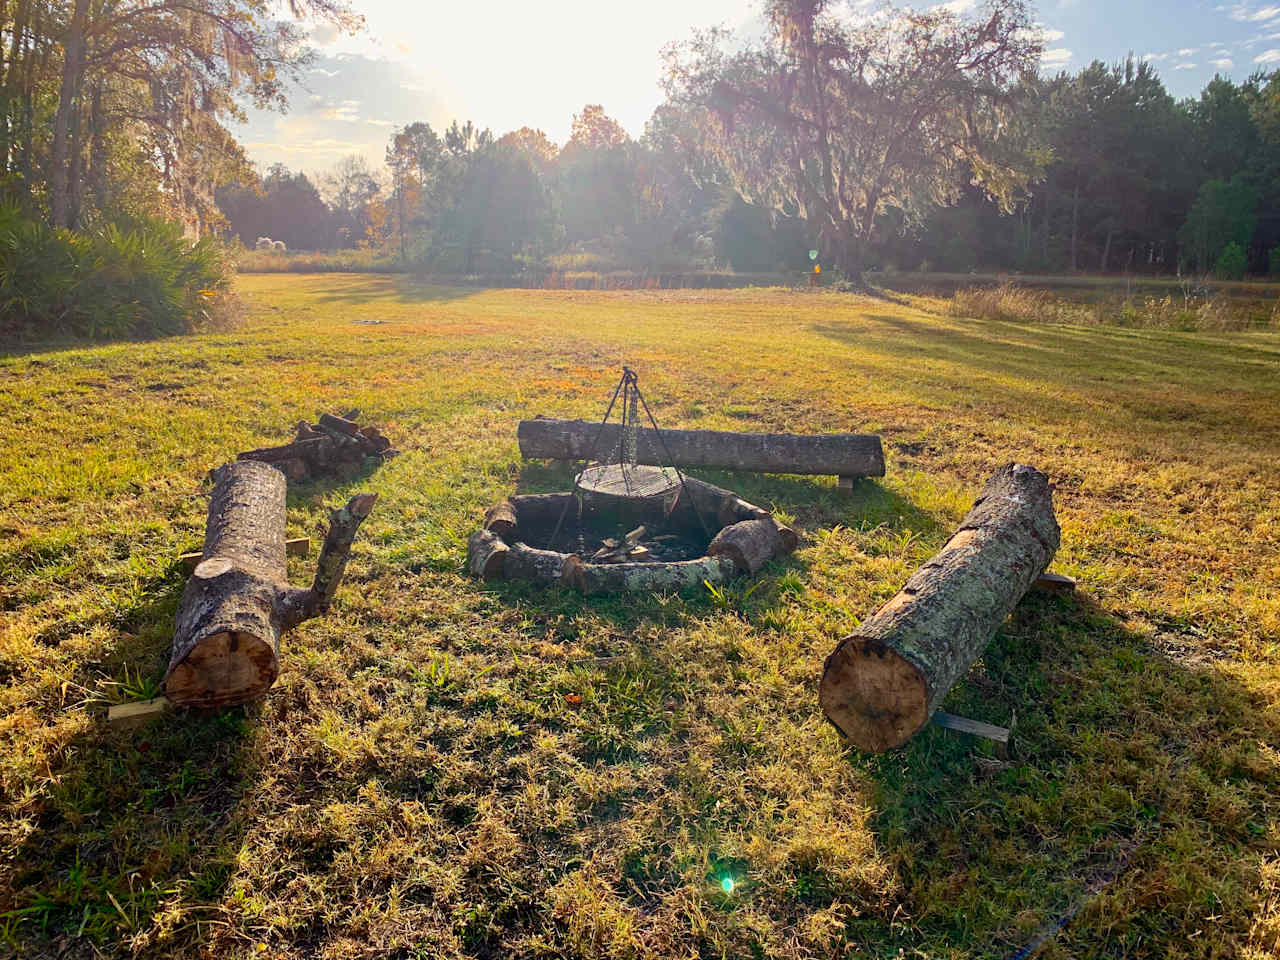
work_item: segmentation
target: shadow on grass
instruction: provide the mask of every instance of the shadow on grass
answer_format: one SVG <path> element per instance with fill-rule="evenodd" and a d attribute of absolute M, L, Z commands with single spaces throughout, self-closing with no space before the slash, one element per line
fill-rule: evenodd
<path fill-rule="evenodd" d="M 944 529 L 934 516 L 872 478 L 857 479 L 852 491 L 838 490 L 832 477 L 766 474 L 699 469 L 682 471 L 687 475 L 733 491 L 744 500 L 793 519 L 801 535 L 811 533 L 818 528 L 837 525 L 872 527 L 884 524 L 903 527 L 925 534 L 940 534 Z M 516 486 L 516 493 L 540 493 L 571 490 L 577 467 L 556 461 L 542 462 L 524 461 Z"/>
<path fill-rule="evenodd" d="M 493 581 L 475 586 L 510 604 L 536 604 L 551 617 L 595 613 L 623 629 L 649 622 L 671 622 L 674 614 L 681 621 L 717 612 L 735 612 L 752 616 L 764 615 L 788 602 L 810 565 L 802 550 L 769 562 L 755 578 L 741 576 L 713 591 L 705 585 L 683 589 L 676 599 L 655 594 L 635 593 L 586 597 L 569 588 L 551 588 L 527 582 Z M 864 529 L 883 528 L 934 535 L 942 533 L 942 527 L 931 514 L 871 478 L 858 481 L 852 491 L 838 490 L 833 478 L 701 470 L 683 470 L 685 474 L 733 491 L 746 501 L 767 509 L 793 527 L 802 536 L 801 548 L 819 530 L 840 525 Z M 577 467 L 570 463 L 525 461 L 517 480 L 515 493 L 546 493 L 572 490 Z"/>
<path fill-rule="evenodd" d="M 1131 956 L 1158 944 L 1181 943 L 1210 917 L 1243 942 L 1264 889 L 1260 866 L 1273 850 L 1278 825 L 1271 799 L 1280 787 L 1280 770 L 1267 754 L 1280 740 L 1280 719 L 1268 711 L 1266 698 L 1212 663 L 1186 664 L 1164 654 L 1085 597 L 1032 594 L 1016 610 L 969 676 L 947 698 L 944 709 L 987 721 L 1015 725 L 1010 760 L 996 760 L 987 742 L 930 726 L 901 750 L 874 757 L 850 753 L 850 762 L 869 775 L 877 843 L 891 861 L 910 922 L 897 927 L 902 948 L 930 950 L 957 939 L 987 945 L 973 956 L 1006 957 L 1054 938 L 1072 956 Z M 854 941 L 885 950 L 883 923 L 853 924 Z"/>
<path fill-rule="evenodd" d="M 153 938 L 165 928 L 164 914 L 181 917 L 182 942 L 209 936 L 213 928 L 205 925 L 220 908 L 251 821 L 242 799 L 257 783 L 258 760 L 252 747 L 258 717 L 273 706 L 270 701 L 222 711 L 182 711 L 108 725 L 103 703 L 91 697 L 82 729 L 60 746 L 48 788 L 31 800 L 32 827 L 0 870 L 0 956 L 11 946 L 24 956 L 90 956 L 93 943 L 111 953 L 139 932 Z M 157 695 L 168 659 L 173 625 L 188 573 L 175 557 L 162 573 L 140 584 L 132 599 L 119 606 L 108 605 L 87 618 L 56 621 L 36 638 L 42 645 L 58 645 L 97 630 L 109 630 L 117 640 L 97 664 L 104 676 L 124 685 L 112 692 L 112 699 L 135 700 Z M 323 500 L 337 482 L 310 484 L 289 494 L 290 507 Z M 149 940 L 143 951 L 167 956 L 166 947 Z M 372 469 L 340 483 L 353 485 L 372 473 Z"/>
<path fill-rule="evenodd" d="M 340 278 L 326 277 L 322 283 L 315 278 L 307 284 L 308 299 L 327 304 L 365 305 L 375 300 L 382 302 L 388 301 L 403 304 L 448 302 L 473 297 L 486 291 L 482 288 L 436 283 L 406 275 L 374 274 L 346 274 Z"/>
<path fill-rule="evenodd" d="M 1029 410 L 1050 410 L 1055 417 L 1087 420 L 1120 437 L 1131 435 L 1135 422 L 1209 425 L 1227 440 L 1244 427 L 1256 430 L 1250 409 L 1238 403 L 1239 388 L 1259 379 L 1258 356 L 1268 350 L 1245 341 L 1204 343 L 1205 334 L 1177 334 L 1163 331 L 1043 324 L 1016 324 L 987 321 L 953 321 L 945 326 L 928 320 L 876 314 L 870 318 L 887 329 L 883 332 L 849 329 L 828 323 L 810 326 L 814 333 L 886 360 L 904 377 L 922 378 L 935 386 L 947 381 L 982 384 L 987 402 L 1015 402 Z M 1195 376 L 1175 395 L 1165 395 L 1169 378 L 1184 378 L 1189 369 Z M 1110 364 L 1105 370 L 1098 367 L 1098 357 L 1105 354 Z M 1101 389 L 1109 401 L 1101 408 L 1096 400 Z M 1229 391 L 1221 389 L 1222 384 L 1238 385 Z"/>
<path fill-rule="evenodd" d="M 6 943 L 31 956 L 89 956 L 89 942 L 111 949 L 141 930 L 155 931 L 155 918 L 165 910 L 181 911 L 184 926 L 201 923 L 221 902 L 249 824 L 240 807 L 242 794 L 254 778 L 248 736 L 252 721 L 239 709 L 215 714 L 186 713 L 179 720 L 167 715 L 111 727 L 99 716 L 65 746 L 56 782 L 39 804 L 34 827 L 15 852 L 5 894 L 0 897 L 0 953 Z"/>
<path fill-rule="evenodd" d="M 196 924 L 220 902 L 247 824 L 237 811 L 243 785 L 252 781 L 251 759 L 245 745 L 250 726 L 245 711 L 170 713 L 108 726 L 104 703 L 90 701 L 82 728 L 60 747 L 47 787 L 31 798 L 31 827 L 0 874 L 0 955 L 9 946 L 28 956 L 90 956 L 90 942 L 111 948 L 138 931 L 151 928 L 158 909 L 179 907 Z M 102 610 L 89 620 L 60 621 L 38 637 L 42 644 L 57 644 L 97 629 L 108 629 L 120 639 L 99 664 L 106 677 L 125 678 L 124 699 L 154 696 L 167 659 L 173 619 L 187 574 L 176 560 L 163 574 L 142 584 L 131 603 Z"/>

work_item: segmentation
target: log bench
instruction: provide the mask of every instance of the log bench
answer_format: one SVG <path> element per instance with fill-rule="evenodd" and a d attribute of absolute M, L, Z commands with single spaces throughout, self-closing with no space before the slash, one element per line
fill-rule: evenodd
<path fill-rule="evenodd" d="M 644 465 L 706 468 L 748 472 L 837 476 L 840 489 L 851 489 L 856 478 L 885 476 L 885 459 L 880 436 L 850 433 L 802 435 L 788 434 L 760 434 L 705 430 L 662 430 L 660 439 L 652 428 L 637 430 L 636 462 Z M 622 427 L 617 424 L 540 417 L 519 422 L 517 434 L 521 455 L 526 459 L 581 461 L 619 449 Z"/>

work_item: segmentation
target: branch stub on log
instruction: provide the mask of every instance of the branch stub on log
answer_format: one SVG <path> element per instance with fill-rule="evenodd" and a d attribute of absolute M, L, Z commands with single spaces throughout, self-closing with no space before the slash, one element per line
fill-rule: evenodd
<path fill-rule="evenodd" d="M 302 620 L 324 613 L 342 575 L 356 531 L 373 507 L 377 495 L 361 494 L 333 513 L 311 590 L 292 588 L 286 580 L 285 475 L 269 464 L 247 458 L 220 469 L 210 501 L 203 558 L 188 581 L 179 605 L 171 658 L 165 679 L 166 695 L 175 706 L 226 707 L 261 697 L 277 678 L 280 635 Z"/>

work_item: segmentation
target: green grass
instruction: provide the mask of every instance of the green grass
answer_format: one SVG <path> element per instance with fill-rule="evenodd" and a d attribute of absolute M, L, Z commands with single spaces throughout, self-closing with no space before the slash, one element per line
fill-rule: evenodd
<path fill-rule="evenodd" d="M 485 291 L 417 286 L 395 276 L 242 276 L 250 318 L 234 332 L 89 348 L 52 348 L 0 358 L 0 955 L 171 957 L 1008 957 L 1084 903 L 1039 957 L 1270 957 L 1280 949 L 1280 336 L 1006 323 L 948 316 L 935 300 L 895 302 L 789 290 L 651 292 Z M 617 600 L 474 582 L 463 574 L 464 542 L 487 506 L 511 491 L 565 489 L 565 474 L 519 461 L 514 424 L 532 414 L 599 416 L 623 362 L 636 367 L 658 420 L 666 425 L 791 431 L 870 430 L 885 436 L 890 475 L 841 496 L 830 478 L 708 475 L 791 520 L 808 539 L 793 557 L 721 592 Z M 405 452 L 357 484 L 292 491 L 288 535 L 304 535 L 356 488 L 380 493 L 332 612 L 285 638 L 280 681 L 263 703 L 222 714 L 167 716 L 126 731 L 104 726 L 104 704 L 149 695 L 162 674 L 182 577 L 174 558 L 202 540 L 206 471 L 243 449 L 282 440 L 296 420 L 355 404 Z M 1053 475 L 1064 541 L 1054 568 L 1079 578 L 1078 597 L 1027 597 L 945 709 L 1015 728 L 1016 750 L 1002 763 L 982 744 L 930 727 L 901 751 L 874 758 L 848 751 L 817 711 L 816 686 L 824 656 L 943 543 L 986 475 L 1015 458 Z M 294 582 L 305 581 L 309 561 L 292 559 Z"/>

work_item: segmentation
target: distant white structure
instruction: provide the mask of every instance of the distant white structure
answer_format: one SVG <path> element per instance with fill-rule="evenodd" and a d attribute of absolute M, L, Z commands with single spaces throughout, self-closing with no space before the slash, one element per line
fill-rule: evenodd
<path fill-rule="evenodd" d="M 261 251 L 268 250 L 278 252 L 287 252 L 287 245 L 282 241 L 274 240 L 268 237 L 258 237 L 255 243 L 255 249 Z"/>

